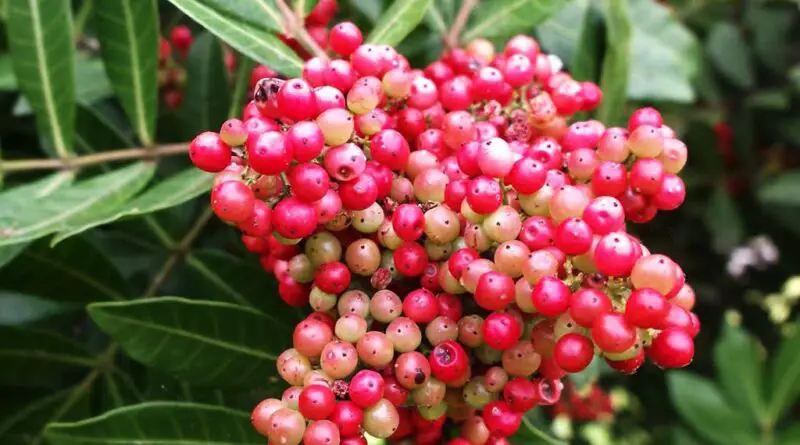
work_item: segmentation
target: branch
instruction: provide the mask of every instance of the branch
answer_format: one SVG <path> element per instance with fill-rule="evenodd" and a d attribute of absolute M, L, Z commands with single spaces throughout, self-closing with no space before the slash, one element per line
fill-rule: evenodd
<path fill-rule="evenodd" d="M 139 148 L 108 151 L 70 158 L 60 159 L 31 159 L 0 161 L 0 172 L 5 173 L 39 170 L 61 170 L 78 169 L 90 165 L 136 159 L 149 159 L 187 153 L 189 143 L 178 143 L 157 146 L 150 148 Z"/>
<path fill-rule="evenodd" d="M 285 27 L 288 31 L 289 35 L 299 42 L 302 47 L 315 57 L 318 57 L 324 60 L 328 60 L 328 56 L 325 52 L 310 35 L 305 28 L 301 17 L 295 14 L 290 7 L 286 4 L 285 0 L 277 0 L 275 2 L 283 17 Z"/>
<path fill-rule="evenodd" d="M 461 33 L 466 24 L 472 10 L 477 4 L 479 0 L 463 0 L 461 7 L 458 12 L 451 29 L 446 38 L 446 43 L 449 48 L 454 48 L 458 46 Z"/>

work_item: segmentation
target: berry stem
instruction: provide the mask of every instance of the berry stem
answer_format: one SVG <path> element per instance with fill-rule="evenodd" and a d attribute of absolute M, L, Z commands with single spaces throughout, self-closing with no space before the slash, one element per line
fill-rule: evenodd
<path fill-rule="evenodd" d="M 454 48 L 458 47 L 461 33 L 466 24 L 472 10 L 477 4 L 479 0 L 464 0 L 461 5 L 453 24 L 446 38 L 446 43 L 449 48 Z"/>
<path fill-rule="evenodd" d="M 314 40 L 307 31 L 303 25 L 303 21 L 301 16 L 295 14 L 290 7 L 286 4 L 285 0 L 275 0 L 284 20 L 284 26 L 290 36 L 296 39 L 301 46 L 314 56 L 325 60 L 329 59 L 325 52 Z"/>
<path fill-rule="evenodd" d="M 189 143 L 177 143 L 157 146 L 149 148 L 139 148 L 116 150 L 62 159 L 26 159 L 6 161 L 0 161 L 0 172 L 5 173 L 40 170 L 62 170 L 77 169 L 88 166 L 108 162 L 112 162 L 136 159 L 149 159 L 187 153 Z"/>
<path fill-rule="evenodd" d="M 542 431 L 533 424 L 527 417 L 523 416 L 522 419 L 523 423 L 528 430 L 534 435 L 538 437 L 548 444 L 555 445 L 566 445 L 566 442 L 561 441 L 554 438 Z"/>

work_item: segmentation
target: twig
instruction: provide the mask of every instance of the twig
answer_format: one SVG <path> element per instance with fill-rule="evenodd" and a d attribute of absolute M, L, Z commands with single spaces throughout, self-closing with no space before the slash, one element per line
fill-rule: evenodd
<path fill-rule="evenodd" d="M 301 17 L 296 16 L 290 7 L 286 4 L 285 0 L 276 0 L 276 3 L 283 17 L 284 22 L 284 26 L 288 31 L 289 35 L 299 42 L 301 46 L 315 57 L 318 57 L 324 60 L 328 60 L 328 56 L 325 52 L 310 35 L 305 28 Z"/>
<path fill-rule="evenodd" d="M 136 159 L 149 159 L 186 153 L 188 149 L 188 143 L 162 145 L 149 148 L 139 148 L 116 150 L 103 152 L 63 159 L 31 159 L 0 161 L 0 172 L 5 173 L 39 170 L 77 169 L 83 167 L 96 164 Z"/>
<path fill-rule="evenodd" d="M 477 4 L 479 0 L 463 0 L 462 4 L 458 12 L 451 29 L 446 38 L 446 43 L 449 48 L 454 48 L 458 46 L 461 33 L 466 24 L 472 10 Z"/>

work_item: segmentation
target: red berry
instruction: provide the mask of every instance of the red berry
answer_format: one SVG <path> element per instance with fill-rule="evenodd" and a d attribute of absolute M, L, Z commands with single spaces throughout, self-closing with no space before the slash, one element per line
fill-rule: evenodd
<path fill-rule="evenodd" d="M 637 337 L 635 328 L 629 325 L 621 314 L 611 313 L 606 313 L 598 316 L 595 321 L 591 329 L 591 336 L 595 343 L 602 351 L 610 353 L 621 353 L 629 349 L 635 344 Z"/>
<path fill-rule="evenodd" d="M 288 144 L 284 135 L 276 131 L 267 131 L 253 140 L 248 139 L 246 146 L 249 165 L 256 172 L 267 175 L 276 175 L 287 170 L 293 158 L 292 146 Z"/>
<path fill-rule="evenodd" d="M 327 418 L 334 410 L 336 406 L 335 396 L 330 388 L 320 384 L 316 384 L 304 388 L 300 395 L 298 403 L 300 413 L 307 419 L 318 420 Z"/>
<path fill-rule="evenodd" d="M 591 362 L 594 356 L 593 345 L 590 339 L 578 333 L 568 333 L 560 338 L 555 345 L 553 357 L 560 368 L 568 372 L 573 373 L 579 372 L 586 368 Z"/>
<path fill-rule="evenodd" d="M 359 28 L 351 22 L 341 22 L 334 26 L 331 30 L 328 38 L 331 49 L 340 55 L 346 57 L 353 53 L 361 44 L 363 40 L 362 34 Z"/>
<path fill-rule="evenodd" d="M 570 299 L 569 312 L 572 319 L 582 327 L 591 328 L 596 318 L 602 314 L 609 313 L 612 309 L 611 301 L 605 292 L 601 290 L 588 288 L 582 288 L 573 293 Z"/>
<path fill-rule="evenodd" d="M 491 433 L 503 437 L 510 436 L 517 432 L 520 426 L 522 419 L 522 414 L 513 411 L 509 405 L 503 401 L 492 401 L 485 406 L 483 410 L 483 418 L 486 425 Z"/>
<path fill-rule="evenodd" d="M 517 343 L 522 333 L 522 326 L 519 320 L 509 313 L 503 312 L 494 312 L 487 316 L 481 326 L 485 343 L 492 348 L 498 350 L 504 350 L 508 349 Z"/>
<path fill-rule="evenodd" d="M 475 302 L 482 308 L 490 311 L 503 309 L 509 305 L 514 300 L 516 291 L 514 280 L 504 273 L 494 271 L 490 271 L 481 275 L 474 293 Z"/>
<path fill-rule="evenodd" d="M 211 194 L 211 207 L 215 214 L 222 220 L 237 223 L 242 223 L 248 220 L 251 216 L 253 212 L 255 200 L 253 193 L 245 184 L 239 181 L 227 181 L 221 183 L 214 187 Z"/>
<path fill-rule="evenodd" d="M 282 85 L 277 94 L 277 101 L 280 115 L 294 121 L 299 121 L 315 117 L 317 113 L 317 109 L 315 97 L 312 87 L 304 80 L 300 79 L 290 79 Z"/>
<path fill-rule="evenodd" d="M 564 282 L 557 278 L 547 276 L 542 278 L 535 286 L 531 295 L 532 301 L 538 312 L 547 317 L 556 317 L 566 312 L 570 305 L 571 292 Z"/>
<path fill-rule="evenodd" d="M 362 408 L 368 408 L 374 405 L 383 398 L 384 392 L 384 380 L 382 376 L 376 372 L 364 369 L 354 375 L 350 382 L 348 389 L 348 393 L 351 401 Z"/>
<path fill-rule="evenodd" d="M 469 360 L 462 346 L 458 343 L 452 340 L 447 340 L 436 345 L 430 354 L 429 359 L 431 369 L 433 376 L 445 383 L 451 383 L 461 379 L 468 370 L 469 366 Z"/>
<path fill-rule="evenodd" d="M 317 226 L 317 217 L 316 210 L 309 204 L 292 197 L 287 197 L 277 204 L 273 210 L 273 228 L 282 236 L 289 239 L 298 239 L 308 237 L 313 233 Z"/>
<path fill-rule="evenodd" d="M 659 333 L 648 350 L 648 354 L 655 364 L 663 368 L 679 368 L 684 367 L 691 363 L 694 355 L 694 343 L 690 334 L 681 329 L 675 328 L 667 328 Z"/>
<path fill-rule="evenodd" d="M 350 271 L 346 265 L 337 261 L 322 264 L 314 274 L 314 283 L 318 288 L 324 292 L 332 294 L 339 294 L 345 291 L 349 286 L 351 279 L 351 275 Z"/>
<path fill-rule="evenodd" d="M 393 256 L 396 270 L 402 275 L 409 277 L 415 277 L 423 274 L 428 264 L 428 256 L 424 247 L 418 243 L 414 242 L 406 242 L 394 251 Z"/>
<path fill-rule="evenodd" d="M 520 413 L 525 413 L 534 407 L 537 403 L 536 388 L 534 384 L 529 380 L 523 377 L 516 377 L 507 382 L 503 389 L 503 397 L 513 411 Z"/>
<path fill-rule="evenodd" d="M 631 324 L 640 328 L 655 328 L 660 325 L 669 312 L 670 306 L 666 299 L 657 291 L 649 288 L 642 288 L 633 290 L 627 300 L 625 308 L 625 319 Z"/>
<path fill-rule="evenodd" d="M 232 154 L 230 146 L 224 143 L 218 133 L 210 132 L 203 132 L 194 138 L 190 144 L 189 149 L 189 155 L 192 163 L 200 169 L 209 172 L 219 172 L 225 169 L 231 162 Z"/>
<path fill-rule="evenodd" d="M 439 307 L 435 295 L 431 292 L 425 289 L 416 289 L 408 294 L 403 301 L 403 314 L 415 322 L 421 324 L 429 323 L 439 315 Z"/>
<path fill-rule="evenodd" d="M 306 163 L 295 166 L 291 171 L 289 181 L 294 195 L 301 200 L 305 202 L 311 202 L 318 201 L 326 194 L 330 187 L 330 180 L 326 170 L 317 164 L 310 163 Z"/>

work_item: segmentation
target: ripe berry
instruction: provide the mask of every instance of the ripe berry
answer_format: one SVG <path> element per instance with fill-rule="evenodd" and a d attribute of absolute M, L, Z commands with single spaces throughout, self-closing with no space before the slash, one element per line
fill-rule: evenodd
<path fill-rule="evenodd" d="M 348 389 L 348 393 L 351 401 L 362 408 L 367 408 L 374 405 L 383 398 L 384 390 L 384 381 L 382 376 L 375 371 L 367 370 L 361 370 L 352 377 Z"/>
<path fill-rule="evenodd" d="M 609 313 L 612 309 L 612 305 L 610 300 L 606 293 L 598 289 L 582 288 L 573 293 L 570 299 L 569 309 L 569 313 L 572 319 L 582 327 L 591 328 L 596 318 L 602 314 Z"/>
<path fill-rule="evenodd" d="M 230 146 L 223 141 L 219 134 L 212 132 L 203 132 L 194 138 L 190 144 L 189 149 L 189 155 L 192 163 L 200 169 L 209 172 L 219 172 L 226 168 L 231 162 L 232 155 Z"/>
<path fill-rule="evenodd" d="M 668 328 L 659 333 L 648 350 L 648 354 L 655 364 L 663 368 L 679 368 L 684 367 L 691 363 L 694 355 L 694 343 L 690 334 L 683 330 L 676 328 Z"/>
<path fill-rule="evenodd" d="M 534 287 L 531 296 L 534 305 L 539 313 L 548 317 L 556 317 L 566 312 L 569 307 L 571 294 L 570 290 L 562 281 L 557 278 L 547 276 L 542 278 Z"/>
<path fill-rule="evenodd" d="M 637 336 L 635 328 L 629 325 L 621 314 L 611 313 L 605 313 L 598 316 L 592 326 L 591 331 L 592 338 L 597 346 L 605 352 L 612 353 L 621 353 L 632 347 L 636 341 Z"/>
<path fill-rule="evenodd" d="M 522 325 L 515 317 L 508 313 L 500 312 L 492 312 L 484 321 L 481 326 L 485 344 L 496 350 L 504 350 L 513 346 L 517 341 L 522 333 Z"/>
<path fill-rule="evenodd" d="M 631 324 L 640 328 L 655 328 L 659 326 L 667 315 L 669 311 L 669 304 L 665 298 L 657 291 L 647 288 L 643 288 L 634 290 L 627 299 L 625 309 L 625 319 Z"/>
<path fill-rule="evenodd" d="M 491 271 L 481 275 L 474 293 L 474 297 L 477 304 L 484 309 L 492 311 L 503 309 L 509 305 L 514 299 L 516 290 L 514 281 L 507 275 L 499 272 Z"/>
<path fill-rule="evenodd" d="M 222 220 L 237 223 L 245 222 L 252 215 L 254 207 L 254 199 L 253 192 L 243 183 L 239 181 L 229 181 L 218 184 L 212 191 L 211 196 L 211 207 L 215 214 Z"/>
<path fill-rule="evenodd" d="M 445 383 L 450 383 L 459 379 L 468 371 L 469 365 L 469 360 L 462 346 L 452 340 L 447 340 L 436 345 L 430 354 L 429 360 L 432 373 L 437 379 Z"/>
<path fill-rule="evenodd" d="M 554 354 L 554 358 L 559 367 L 568 372 L 573 373 L 579 372 L 586 368 L 591 362 L 593 358 L 593 345 L 591 340 L 583 335 L 576 333 L 568 333 L 562 337 L 555 343 Z"/>
<path fill-rule="evenodd" d="M 299 411 L 306 419 L 316 420 L 325 419 L 334 411 L 336 403 L 335 396 L 329 387 L 322 385 L 312 385 L 303 389 L 300 395 L 299 402 Z"/>
<path fill-rule="evenodd" d="M 493 401 L 485 406 L 483 412 L 483 418 L 487 428 L 493 434 L 503 437 L 510 436 L 517 432 L 522 422 L 522 414 L 513 411 L 509 405 L 503 401 Z"/>

